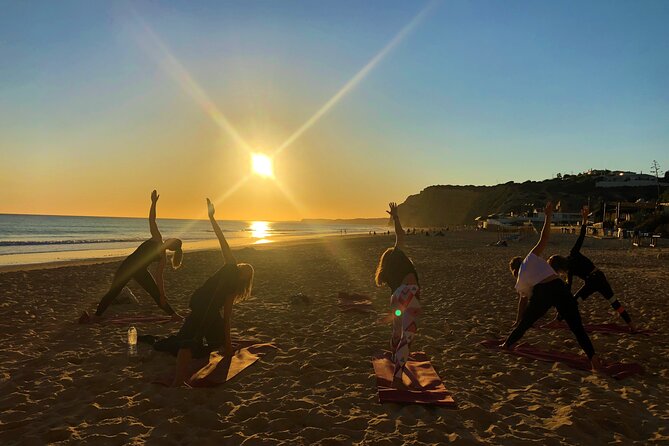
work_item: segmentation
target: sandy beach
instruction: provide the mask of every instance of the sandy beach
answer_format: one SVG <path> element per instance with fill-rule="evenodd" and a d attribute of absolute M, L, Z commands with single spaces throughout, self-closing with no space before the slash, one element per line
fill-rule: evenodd
<path fill-rule="evenodd" d="M 412 349 L 425 351 L 458 405 L 457 409 L 379 403 L 370 357 L 387 346 L 390 326 L 375 323 L 387 310 L 389 291 L 373 285 L 373 275 L 379 254 L 394 241 L 394 236 L 328 238 L 294 244 L 247 248 L 236 251 L 237 259 L 255 265 L 254 297 L 234 307 L 233 337 L 274 343 L 279 347 L 224 386 L 209 389 L 163 388 L 150 382 L 173 367 L 174 359 L 140 344 L 140 358 L 131 360 L 126 356 L 126 326 L 76 324 L 82 309 L 93 309 L 109 285 L 118 262 L 0 273 L 0 444 L 90 443 L 101 444 L 333 445 L 472 444 L 498 445 L 669 444 L 669 314 L 666 304 L 669 282 L 667 250 L 634 249 L 622 241 L 586 239 L 584 250 L 606 274 L 618 296 L 638 326 L 658 330 L 654 335 L 594 334 L 590 336 L 603 359 L 639 362 L 647 373 L 619 381 L 554 364 L 532 361 L 480 347 L 481 340 L 507 335 L 514 319 L 517 301 L 507 263 L 511 255 L 524 255 L 535 241 L 536 235 L 504 247 L 489 247 L 496 234 L 452 231 L 444 237 L 409 236 L 407 249 L 421 276 L 423 313 Z M 220 265 L 220 255 L 216 250 L 187 253 L 182 270 L 166 272 L 166 287 L 171 303 L 181 312 L 187 311 L 189 294 Z M 522 340 L 553 349 L 580 352 L 571 332 L 560 330 L 530 330 Z M 342 313 L 336 304 L 339 290 L 369 295 L 377 314 Z M 603 298 L 594 295 L 580 307 L 586 322 L 620 322 Z M 136 284 L 130 283 L 141 304 L 111 307 L 109 314 L 161 314 L 151 299 Z M 547 253 L 568 253 L 575 236 L 554 234 Z M 178 324 L 156 325 L 137 325 L 140 334 L 165 334 L 178 329 Z M 299 292 L 309 297 L 308 302 L 289 299 Z"/>

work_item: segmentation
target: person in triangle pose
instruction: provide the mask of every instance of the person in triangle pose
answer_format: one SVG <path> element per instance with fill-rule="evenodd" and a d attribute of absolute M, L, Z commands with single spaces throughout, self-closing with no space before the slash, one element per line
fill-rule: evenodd
<path fill-rule="evenodd" d="M 129 281 L 134 279 L 155 301 L 160 308 L 175 319 L 180 320 L 181 318 L 170 305 L 166 297 L 163 279 L 163 271 L 167 262 L 166 251 L 173 251 L 172 265 L 175 270 L 181 266 L 183 256 L 182 241 L 176 238 L 163 239 L 156 222 L 156 207 L 159 196 L 155 189 L 151 194 L 151 205 L 149 215 L 149 223 L 151 238 L 145 241 L 131 254 L 122 262 L 115 274 L 110 289 L 99 302 L 95 314 L 91 317 L 85 310 L 80 319 L 80 323 L 88 322 L 102 317 L 105 311 Z M 149 272 L 148 267 L 156 262 L 155 275 Z"/>
<path fill-rule="evenodd" d="M 226 358 L 231 359 L 234 353 L 231 336 L 231 324 L 233 305 L 250 296 L 254 277 L 254 268 L 248 263 L 237 263 L 220 227 L 214 218 L 215 210 L 213 203 L 207 198 L 207 204 L 209 219 L 220 245 L 223 262 L 222 266 L 207 279 L 191 296 L 189 305 L 191 310 L 178 333 L 162 339 L 149 335 L 139 336 L 138 341 L 152 344 L 155 350 L 171 353 L 177 357 L 175 377 L 171 386 L 181 386 L 188 383 L 191 359 L 206 356 L 213 350 L 222 349 Z"/>
<path fill-rule="evenodd" d="M 392 357 L 395 365 L 392 386 L 401 389 L 405 388 L 402 379 L 404 368 L 409 356 L 409 348 L 417 330 L 416 321 L 421 311 L 420 298 L 420 287 L 417 272 L 412 262 L 404 251 L 404 232 L 401 225 L 398 213 L 398 207 L 396 203 L 390 203 L 388 213 L 394 221 L 396 241 L 394 246 L 385 250 L 381 257 L 377 267 L 375 278 L 377 286 L 387 285 L 392 292 L 390 303 L 392 314 L 392 334 L 390 342 Z"/>
<path fill-rule="evenodd" d="M 577 291 L 574 297 L 579 303 L 587 298 L 594 293 L 598 292 L 609 302 L 612 307 L 628 325 L 630 332 L 635 332 L 635 328 L 629 315 L 623 306 L 614 296 L 612 289 L 603 272 L 595 266 L 593 262 L 580 252 L 582 246 L 584 241 L 589 213 L 588 207 L 583 207 L 582 212 L 582 223 L 579 236 L 576 242 L 572 248 L 568 257 L 556 255 L 551 256 L 548 260 L 549 265 L 557 272 L 567 274 L 567 284 L 571 293 L 574 275 L 580 278 L 584 281 L 583 286 Z M 556 319 L 561 320 L 558 314 Z"/>
<path fill-rule="evenodd" d="M 538 319 L 545 315 L 551 307 L 555 307 L 567 323 L 581 347 L 591 362 L 593 370 L 601 369 L 601 365 L 591 341 L 583 326 L 577 304 L 566 284 L 541 256 L 548 242 L 553 211 L 553 204 L 549 201 L 545 208 L 545 219 L 539 241 L 525 258 L 513 257 L 509 263 L 509 267 L 516 280 L 515 288 L 519 294 L 518 315 L 516 320 L 515 327 L 501 346 L 506 349 L 510 349 Z"/>

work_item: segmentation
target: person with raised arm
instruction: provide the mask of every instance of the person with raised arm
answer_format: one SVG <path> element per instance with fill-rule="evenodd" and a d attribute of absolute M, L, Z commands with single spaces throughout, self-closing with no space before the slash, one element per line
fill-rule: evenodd
<path fill-rule="evenodd" d="M 513 257 L 509 263 L 509 267 L 516 280 L 515 288 L 519 295 L 518 312 L 515 327 L 500 347 L 510 349 L 538 319 L 542 317 L 551 307 L 555 307 L 559 313 L 567 323 L 581 347 L 591 362 L 593 370 L 598 370 L 601 366 L 592 343 L 583 326 L 576 302 L 565 284 L 547 262 L 541 256 L 548 242 L 553 211 L 553 204 L 549 201 L 545 208 L 545 219 L 539 241 L 525 258 Z"/>
<path fill-rule="evenodd" d="M 614 297 L 614 293 L 606 277 L 602 271 L 598 269 L 590 259 L 583 255 L 580 251 L 584 241 L 589 213 L 588 207 L 584 206 L 582 209 L 582 222 L 579 236 L 571 250 L 567 258 L 557 255 L 551 256 L 548 260 L 549 264 L 557 273 L 567 273 L 567 284 L 571 293 L 574 275 L 580 278 L 584 281 L 583 286 L 578 290 L 574 296 L 578 303 L 586 299 L 595 292 L 599 292 L 610 304 L 611 306 L 628 325 L 630 332 L 635 333 L 635 328 L 629 315 L 620 302 Z M 555 319 L 560 319 L 559 314 Z"/>
<path fill-rule="evenodd" d="M 172 265 L 175 270 L 181 266 L 183 256 L 182 241 L 176 237 L 163 240 L 156 222 L 156 207 L 159 196 L 154 189 L 151 194 L 151 205 L 149 213 L 149 225 L 151 238 L 145 241 L 131 254 L 122 262 L 115 274 L 110 288 L 100 301 L 93 318 L 85 310 L 80 319 L 82 323 L 101 318 L 108 307 L 130 280 L 134 279 L 155 301 L 159 307 L 169 315 L 178 320 L 182 319 L 168 303 L 165 292 L 163 277 L 164 268 L 167 262 L 166 251 L 173 251 Z M 157 263 L 153 275 L 147 270 L 152 263 Z"/>
<path fill-rule="evenodd" d="M 212 351 L 222 347 L 226 360 L 230 360 L 234 353 L 231 337 L 231 322 L 233 305 L 250 296 L 255 271 L 251 265 L 244 263 L 237 263 L 221 229 L 214 217 L 215 211 L 213 203 L 207 198 L 207 207 L 210 222 L 219 242 L 223 259 L 223 265 L 197 289 L 192 294 L 189 305 L 191 310 L 178 333 L 158 341 L 152 336 L 140 336 L 138 341 L 152 344 L 155 350 L 169 352 L 177 357 L 175 377 L 172 386 L 188 385 L 191 358 L 207 356 Z"/>
<path fill-rule="evenodd" d="M 391 202 L 387 212 L 394 221 L 396 240 L 394 246 L 385 250 L 380 259 L 376 270 L 375 281 L 378 286 L 387 285 L 392 293 L 390 301 L 392 316 L 392 334 L 390 342 L 392 357 L 395 365 L 394 369 L 392 387 L 402 389 L 406 387 L 402 381 L 405 365 L 409 356 L 409 348 L 417 329 L 416 322 L 421 310 L 420 301 L 420 287 L 417 272 L 412 262 L 404 251 L 404 243 L 405 235 L 399 218 L 397 203 Z"/>

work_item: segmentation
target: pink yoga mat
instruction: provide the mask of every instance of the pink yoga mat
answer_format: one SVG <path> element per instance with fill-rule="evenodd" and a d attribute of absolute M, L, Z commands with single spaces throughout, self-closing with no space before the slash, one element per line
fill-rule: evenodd
<path fill-rule="evenodd" d="M 188 384 L 192 387 L 215 387 L 223 384 L 231 380 L 244 370 L 255 363 L 264 355 L 271 351 L 276 349 L 276 346 L 270 343 L 264 343 L 260 344 L 253 344 L 236 351 L 234 356 L 230 359 L 226 358 L 218 352 L 212 352 L 208 360 L 204 359 L 197 360 L 193 360 L 191 364 L 192 374 Z M 170 386 L 174 379 L 174 372 L 171 373 L 153 382 L 160 385 Z"/>
<path fill-rule="evenodd" d="M 591 370 L 590 362 L 586 356 L 580 355 L 574 353 L 548 350 L 542 350 L 526 343 L 522 343 L 514 346 L 513 350 L 505 350 L 498 347 L 504 341 L 500 339 L 490 339 L 481 342 L 482 345 L 488 348 L 499 350 L 509 354 L 547 362 L 559 362 L 567 365 L 575 369 L 589 371 Z M 637 374 L 644 374 L 644 369 L 640 364 L 634 363 L 604 363 L 600 373 L 610 376 L 618 380 Z"/>
<path fill-rule="evenodd" d="M 612 323 L 606 323 L 602 324 L 585 324 L 584 327 L 587 333 L 597 333 L 618 334 L 618 333 L 635 335 L 638 334 L 649 335 L 657 332 L 654 330 L 637 328 L 634 333 L 630 333 L 628 327 L 624 325 Z M 565 321 L 552 321 L 551 322 L 540 327 L 543 329 L 564 329 L 569 330 L 569 328 Z"/>
<path fill-rule="evenodd" d="M 400 390 L 391 387 L 393 377 L 394 365 L 389 352 L 384 352 L 373 356 L 372 362 L 376 377 L 380 403 L 389 402 L 411 404 L 422 404 L 454 407 L 456 404 L 450 393 L 445 387 L 437 373 L 432 366 L 426 354 L 422 352 L 413 352 L 406 364 L 403 381 L 409 390 Z"/>

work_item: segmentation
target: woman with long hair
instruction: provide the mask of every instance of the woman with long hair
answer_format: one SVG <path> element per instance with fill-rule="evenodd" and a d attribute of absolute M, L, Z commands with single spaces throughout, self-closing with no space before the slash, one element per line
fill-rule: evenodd
<path fill-rule="evenodd" d="M 234 353 L 230 334 L 233 305 L 250 296 L 255 269 L 249 264 L 237 262 L 214 216 L 215 212 L 214 205 L 207 199 L 208 214 L 211 224 L 219 242 L 224 264 L 192 294 L 189 305 L 191 312 L 186 318 L 178 333 L 158 341 L 152 336 L 140 336 L 138 340 L 152 344 L 155 350 L 167 352 L 177 356 L 176 373 L 172 386 L 180 386 L 187 383 L 190 362 L 193 357 L 202 357 L 209 354 L 212 350 L 222 347 L 226 358 L 230 359 Z"/>
<path fill-rule="evenodd" d="M 398 214 L 398 207 L 396 203 L 389 203 L 390 210 L 386 211 L 394 221 L 396 240 L 395 245 L 384 252 L 381 257 L 377 267 L 375 279 L 377 286 L 387 285 L 392 293 L 390 301 L 393 320 L 390 344 L 393 362 L 395 363 L 392 387 L 402 389 L 406 387 L 401 380 L 409 354 L 409 348 L 417 329 L 416 321 L 421 310 L 420 301 L 420 287 L 416 270 L 412 262 L 404 252 L 404 234 Z"/>
<path fill-rule="evenodd" d="M 92 319 L 85 310 L 79 322 L 87 322 L 94 318 L 101 318 L 109 306 L 129 281 L 133 279 L 152 297 L 160 308 L 176 319 L 181 319 L 168 302 L 165 293 L 163 277 L 164 266 L 167 262 L 166 251 L 173 251 L 172 265 L 175 270 L 181 266 L 183 256 L 182 241 L 176 238 L 163 239 L 156 222 L 156 207 L 159 196 L 154 189 L 151 194 L 151 205 L 149 215 L 149 223 L 151 238 L 145 241 L 131 254 L 122 262 L 115 274 L 109 291 L 105 294 L 99 303 Z M 155 276 L 150 273 L 147 267 L 156 262 Z"/>

